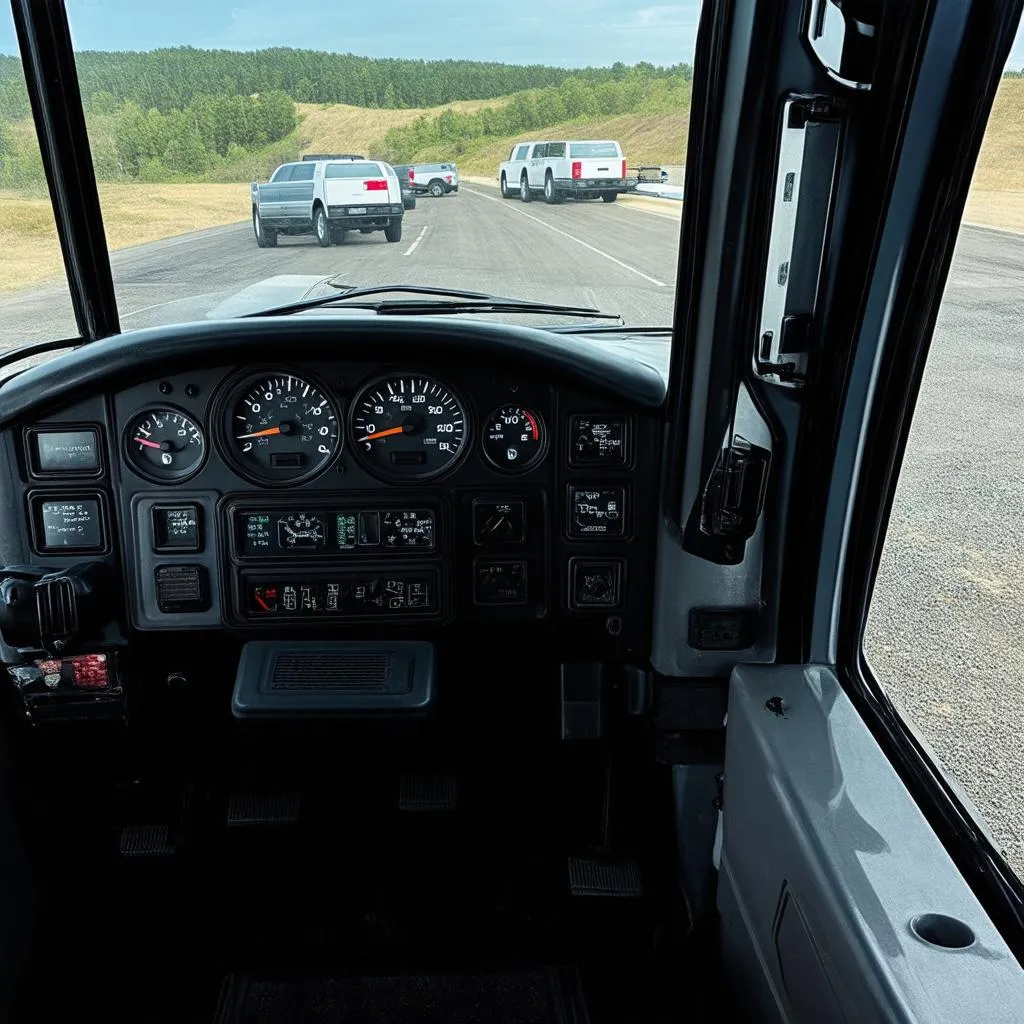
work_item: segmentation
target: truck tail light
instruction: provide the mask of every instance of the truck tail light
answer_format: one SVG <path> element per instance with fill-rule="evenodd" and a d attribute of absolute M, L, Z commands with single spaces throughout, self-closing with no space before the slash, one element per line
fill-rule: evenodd
<path fill-rule="evenodd" d="M 571 175 L 573 180 L 579 180 L 582 176 L 582 165 L 581 161 L 574 161 L 571 165 Z"/>
<path fill-rule="evenodd" d="M 414 182 L 414 173 L 413 168 L 410 167 L 408 173 L 409 182 L 412 183 Z"/>
<path fill-rule="evenodd" d="M 446 175 L 446 179 L 449 184 L 453 181 L 453 176 L 449 174 L 450 175 Z"/>
<path fill-rule="evenodd" d="M 387 191 L 388 187 L 386 179 L 377 179 L 364 181 L 364 188 L 368 191 Z"/>
<path fill-rule="evenodd" d="M 621 177 L 625 179 L 627 175 L 627 162 L 625 158 L 622 161 L 622 170 Z"/>

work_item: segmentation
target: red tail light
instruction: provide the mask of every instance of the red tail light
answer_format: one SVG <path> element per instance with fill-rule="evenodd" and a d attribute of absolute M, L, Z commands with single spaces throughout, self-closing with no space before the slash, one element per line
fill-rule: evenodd
<path fill-rule="evenodd" d="M 453 179 L 453 175 L 446 175 L 446 179 L 448 183 L 451 183 Z"/>
<path fill-rule="evenodd" d="M 385 191 L 389 188 L 386 179 L 378 179 L 364 181 L 364 188 L 368 191 Z"/>
<path fill-rule="evenodd" d="M 408 173 L 408 177 L 411 184 L 414 180 L 414 172 L 412 168 L 410 168 Z"/>
<path fill-rule="evenodd" d="M 573 161 L 571 167 L 571 175 L 573 180 L 579 180 L 582 176 L 582 165 L 581 161 Z"/>
<path fill-rule="evenodd" d="M 622 170 L 621 177 L 626 179 L 627 173 L 627 162 L 625 158 L 622 161 Z"/>

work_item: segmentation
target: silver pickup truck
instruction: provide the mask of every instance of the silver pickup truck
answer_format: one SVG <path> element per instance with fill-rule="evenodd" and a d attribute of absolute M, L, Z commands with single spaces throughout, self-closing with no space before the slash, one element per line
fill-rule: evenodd
<path fill-rule="evenodd" d="M 313 234 L 322 247 L 342 242 L 349 231 L 357 230 L 365 234 L 383 230 L 388 243 L 401 241 L 404 209 L 401 185 L 395 171 L 389 164 L 352 155 L 336 157 L 319 156 L 279 166 L 268 183 L 251 183 L 252 219 L 255 238 L 260 247 L 276 247 L 279 236 Z"/>

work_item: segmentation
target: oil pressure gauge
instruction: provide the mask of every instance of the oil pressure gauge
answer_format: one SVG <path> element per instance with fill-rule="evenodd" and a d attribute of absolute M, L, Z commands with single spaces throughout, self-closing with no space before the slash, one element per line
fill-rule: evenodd
<path fill-rule="evenodd" d="M 483 450 L 486 457 L 496 468 L 509 473 L 521 473 L 533 468 L 545 455 L 547 448 L 547 432 L 543 419 L 536 411 L 517 405 L 508 405 L 495 410 L 485 423 L 483 434 Z"/>

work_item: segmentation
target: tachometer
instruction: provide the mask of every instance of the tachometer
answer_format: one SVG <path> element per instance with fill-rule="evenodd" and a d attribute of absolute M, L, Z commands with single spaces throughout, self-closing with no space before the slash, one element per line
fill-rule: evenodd
<path fill-rule="evenodd" d="M 449 386 L 430 378 L 412 374 L 392 376 L 370 384 L 360 392 L 352 406 L 351 430 L 356 453 L 370 471 L 384 478 L 407 480 L 420 480 L 434 477 L 452 468 L 464 452 L 468 433 L 467 417 L 464 405 Z"/>
<path fill-rule="evenodd" d="M 307 378 L 281 372 L 258 377 L 241 386 L 237 397 L 229 406 L 226 441 L 236 467 L 248 478 L 271 485 L 289 485 L 308 479 L 326 467 L 341 448 L 341 430 L 335 405 L 324 389 Z"/>

